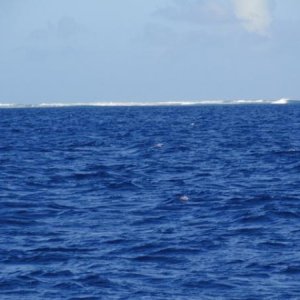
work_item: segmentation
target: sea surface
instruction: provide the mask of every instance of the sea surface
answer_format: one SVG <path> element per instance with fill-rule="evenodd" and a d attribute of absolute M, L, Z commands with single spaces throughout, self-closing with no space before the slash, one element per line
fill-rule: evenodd
<path fill-rule="evenodd" d="M 0 109 L 0 300 L 23 299 L 62 299 L 66 300 L 127 299 L 300 299 L 300 105 L 228 105 L 137 107 L 81 107 Z"/>

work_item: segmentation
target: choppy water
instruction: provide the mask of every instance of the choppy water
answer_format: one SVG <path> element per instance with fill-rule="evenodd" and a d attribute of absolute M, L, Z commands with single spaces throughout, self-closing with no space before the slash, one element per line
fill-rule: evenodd
<path fill-rule="evenodd" d="M 249 106 L 156 107 L 90 107 L 39 109 L 0 109 L 0 299 L 300 299 L 300 105 L 253 105 Z"/>

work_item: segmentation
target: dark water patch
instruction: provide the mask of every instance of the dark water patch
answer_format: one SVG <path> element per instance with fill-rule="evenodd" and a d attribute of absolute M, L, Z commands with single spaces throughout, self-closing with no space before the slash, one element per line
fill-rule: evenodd
<path fill-rule="evenodd" d="M 177 258 L 173 256 L 154 255 L 140 255 L 142 256 L 138 256 L 133 259 L 135 261 L 143 263 L 152 263 L 166 265 L 172 264 L 176 264 L 185 263 L 186 261 L 186 259 L 182 258 Z"/>

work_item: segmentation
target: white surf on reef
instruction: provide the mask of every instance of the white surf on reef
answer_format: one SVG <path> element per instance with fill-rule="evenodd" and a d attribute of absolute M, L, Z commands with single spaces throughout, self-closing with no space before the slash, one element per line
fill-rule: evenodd
<path fill-rule="evenodd" d="M 110 101 L 88 102 L 77 102 L 71 103 L 65 102 L 45 102 L 37 104 L 18 104 L 4 103 L 0 103 L 0 108 L 38 108 L 61 107 L 88 106 L 110 107 L 119 106 L 182 106 L 205 105 L 233 105 L 266 104 L 276 104 L 281 105 L 288 104 L 293 101 L 285 97 L 280 99 L 257 99 L 251 100 L 247 99 L 231 100 L 196 100 L 188 101 L 190 100 L 167 101 L 151 101 L 147 102 L 131 101 Z"/>

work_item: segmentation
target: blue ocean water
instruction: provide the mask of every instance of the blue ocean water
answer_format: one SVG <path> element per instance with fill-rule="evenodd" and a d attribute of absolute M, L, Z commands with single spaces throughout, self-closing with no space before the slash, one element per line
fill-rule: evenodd
<path fill-rule="evenodd" d="M 230 299 L 300 299 L 300 105 L 218 105 L 212 106 L 170 107 L 84 107 L 0 109 L 0 299 Z"/>

